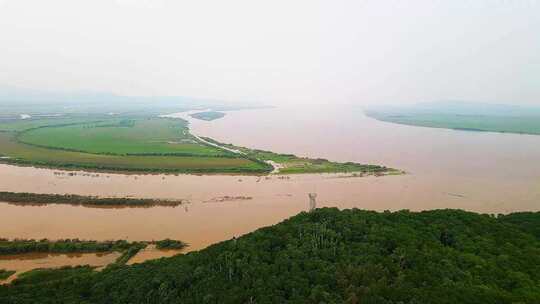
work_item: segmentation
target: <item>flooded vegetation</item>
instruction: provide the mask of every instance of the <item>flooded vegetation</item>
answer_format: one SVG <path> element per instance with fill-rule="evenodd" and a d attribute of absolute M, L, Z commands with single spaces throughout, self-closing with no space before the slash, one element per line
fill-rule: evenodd
<path fill-rule="evenodd" d="M 185 253 L 184 249 L 158 249 L 155 244 L 149 244 L 146 248 L 142 249 L 139 253 L 130 259 L 127 263 L 127 265 L 131 265 L 135 264 L 142 263 L 148 260 L 152 260 L 166 257 L 170 257 Z"/>
<path fill-rule="evenodd" d="M 4 202 L 22 206 L 29 205 L 36 206 L 52 204 L 57 204 L 78 205 L 88 207 L 141 207 L 164 206 L 178 206 L 186 202 L 178 200 L 137 199 L 135 198 L 115 198 L 111 197 L 107 198 L 102 198 L 94 196 L 85 196 L 69 194 L 62 195 L 56 194 L 19 193 L 11 192 L 0 192 L 0 202 Z"/>
<path fill-rule="evenodd" d="M 57 268 L 68 266 L 88 265 L 95 267 L 102 267 L 113 263 L 121 254 L 117 252 L 93 253 L 71 253 L 67 254 L 53 253 L 30 253 L 11 255 L 0 255 L 0 269 L 7 269 L 15 272 L 15 274 L 10 276 L 2 281 L 0 279 L 0 283 L 9 283 L 16 279 L 19 274 L 30 271 L 34 269 Z"/>
<path fill-rule="evenodd" d="M 73 266 L 78 262 L 82 263 L 88 260 L 88 254 L 95 254 L 100 261 L 102 256 L 110 256 L 111 253 L 117 253 L 115 260 L 106 264 L 98 264 L 99 261 L 94 261 L 90 260 L 92 264 L 81 264 L 79 265 L 100 266 L 110 265 L 119 266 L 127 264 L 132 258 L 137 256 L 136 261 L 142 262 L 147 259 L 155 257 L 160 253 L 167 255 L 169 251 L 178 253 L 188 246 L 185 242 L 178 240 L 168 239 L 146 242 L 129 242 L 124 240 L 112 241 L 91 241 L 75 239 L 53 240 L 13 239 L 15 240 L 0 239 L 0 259 L 6 262 L 0 262 L 0 267 L 3 266 L 6 268 L 0 268 L 0 281 L 5 280 L 10 282 L 14 279 L 13 274 L 18 273 L 29 270 L 32 264 L 37 268 L 51 268 Z M 139 252 L 149 246 L 152 246 L 152 254 L 146 253 L 139 257 Z M 58 258 L 58 254 L 64 254 L 69 260 Z M 20 260 L 26 261 L 21 264 L 13 261 Z M 55 262 L 51 265 L 49 262 L 51 259 Z M 40 263 L 45 265 L 37 267 Z M 26 271 L 22 274 L 26 276 Z"/>

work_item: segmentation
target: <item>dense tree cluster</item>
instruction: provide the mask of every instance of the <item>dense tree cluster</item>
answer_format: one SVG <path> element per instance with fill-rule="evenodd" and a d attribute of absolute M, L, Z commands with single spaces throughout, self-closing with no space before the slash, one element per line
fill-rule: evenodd
<path fill-rule="evenodd" d="M 11 276 L 11 275 L 15 273 L 15 271 L 10 270 L 0 269 L 0 281 L 6 279 Z"/>
<path fill-rule="evenodd" d="M 53 241 L 45 239 L 38 240 L 28 239 L 16 239 L 14 240 L 0 239 L 0 255 L 15 254 L 35 252 L 60 253 L 102 252 L 119 251 L 125 250 L 131 247 L 135 244 L 124 240 L 112 241 L 100 241 L 72 239 L 56 240 Z"/>
<path fill-rule="evenodd" d="M 31 285 L 38 284 L 42 282 L 48 282 L 53 281 L 60 280 L 66 277 L 75 276 L 80 276 L 84 274 L 91 274 L 95 267 L 87 266 L 77 266 L 75 267 L 67 266 L 56 269 L 35 269 L 18 275 L 18 277 L 14 280 L 12 284 L 17 285 Z"/>
<path fill-rule="evenodd" d="M 158 249 L 182 249 L 188 246 L 186 243 L 179 240 L 165 239 L 163 240 L 157 241 L 155 242 L 157 250 Z"/>
<path fill-rule="evenodd" d="M 0 302 L 5 303 L 258 303 L 519 303 L 540 303 L 540 240 L 537 232 L 540 225 L 540 213 L 517 214 L 497 217 L 456 210 L 438 210 L 415 213 L 406 211 L 380 213 L 353 209 L 341 211 L 327 208 L 300 214 L 272 227 L 264 228 L 239 238 L 217 244 L 201 251 L 131 266 L 110 267 L 99 273 L 85 273 L 29 284 L 0 287 Z"/>

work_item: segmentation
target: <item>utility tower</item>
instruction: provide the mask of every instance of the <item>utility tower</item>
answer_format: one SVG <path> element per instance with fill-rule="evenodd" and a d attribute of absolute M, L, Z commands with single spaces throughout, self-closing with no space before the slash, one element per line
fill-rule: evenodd
<path fill-rule="evenodd" d="M 309 206 L 309 210 L 310 212 L 316 209 L 316 202 L 317 194 L 315 193 L 310 193 L 308 194 L 310 201 Z"/>

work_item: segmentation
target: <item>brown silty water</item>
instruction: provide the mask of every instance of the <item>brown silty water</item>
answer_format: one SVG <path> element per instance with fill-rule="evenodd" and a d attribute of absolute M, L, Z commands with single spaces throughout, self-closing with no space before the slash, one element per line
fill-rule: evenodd
<path fill-rule="evenodd" d="M 96 267 L 102 267 L 115 261 L 121 254 L 113 251 L 112 253 L 94 253 L 72 254 L 61 254 L 39 253 L 29 253 L 13 255 L 0 255 L 0 269 L 15 271 L 17 272 L 4 280 L 0 280 L 0 284 L 5 284 L 10 283 L 17 278 L 19 274 L 38 268 L 58 268 L 64 266 L 88 265 Z"/>
<path fill-rule="evenodd" d="M 317 206 L 381 210 L 457 208 L 484 213 L 505 213 L 524 210 L 540 210 L 540 136 L 471 132 L 415 127 L 380 122 L 365 116 L 358 108 L 334 108 L 312 109 L 277 108 L 228 112 L 225 118 L 209 122 L 191 120 L 193 133 L 228 143 L 284 153 L 294 153 L 300 156 L 321 157 L 337 161 L 352 161 L 384 165 L 408 171 L 408 175 L 377 177 L 348 177 L 342 174 L 317 174 L 295 175 L 286 177 L 166 175 L 129 175 L 101 173 L 97 176 L 78 173 L 74 176 L 55 174 L 56 170 L 0 165 L 0 191 L 49 193 L 175 199 L 185 199 L 191 203 L 176 207 L 101 209 L 59 205 L 28 207 L 0 203 L 0 230 L 4 238 L 57 238 L 154 240 L 167 238 L 184 240 L 190 244 L 189 250 L 197 250 L 214 243 L 247 233 L 261 227 L 277 223 L 308 208 L 308 193 L 318 193 Z M 222 199 L 226 198 L 247 197 L 252 199 Z"/>

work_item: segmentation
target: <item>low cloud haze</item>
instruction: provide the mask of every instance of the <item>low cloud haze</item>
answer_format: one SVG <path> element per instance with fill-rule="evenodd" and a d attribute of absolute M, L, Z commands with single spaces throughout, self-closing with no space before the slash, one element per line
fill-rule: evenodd
<path fill-rule="evenodd" d="M 278 104 L 322 104 L 411 103 L 439 100 L 462 100 L 503 103 L 525 103 L 540 104 L 540 4 L 536 1 L 352 1 L 275 0 L 271 1 L 239 0 L 221 1 L 113 0 L 0 0 L 0 85 L 52 90 L 91 90 L 126 95 L 174 95 Z"/>

